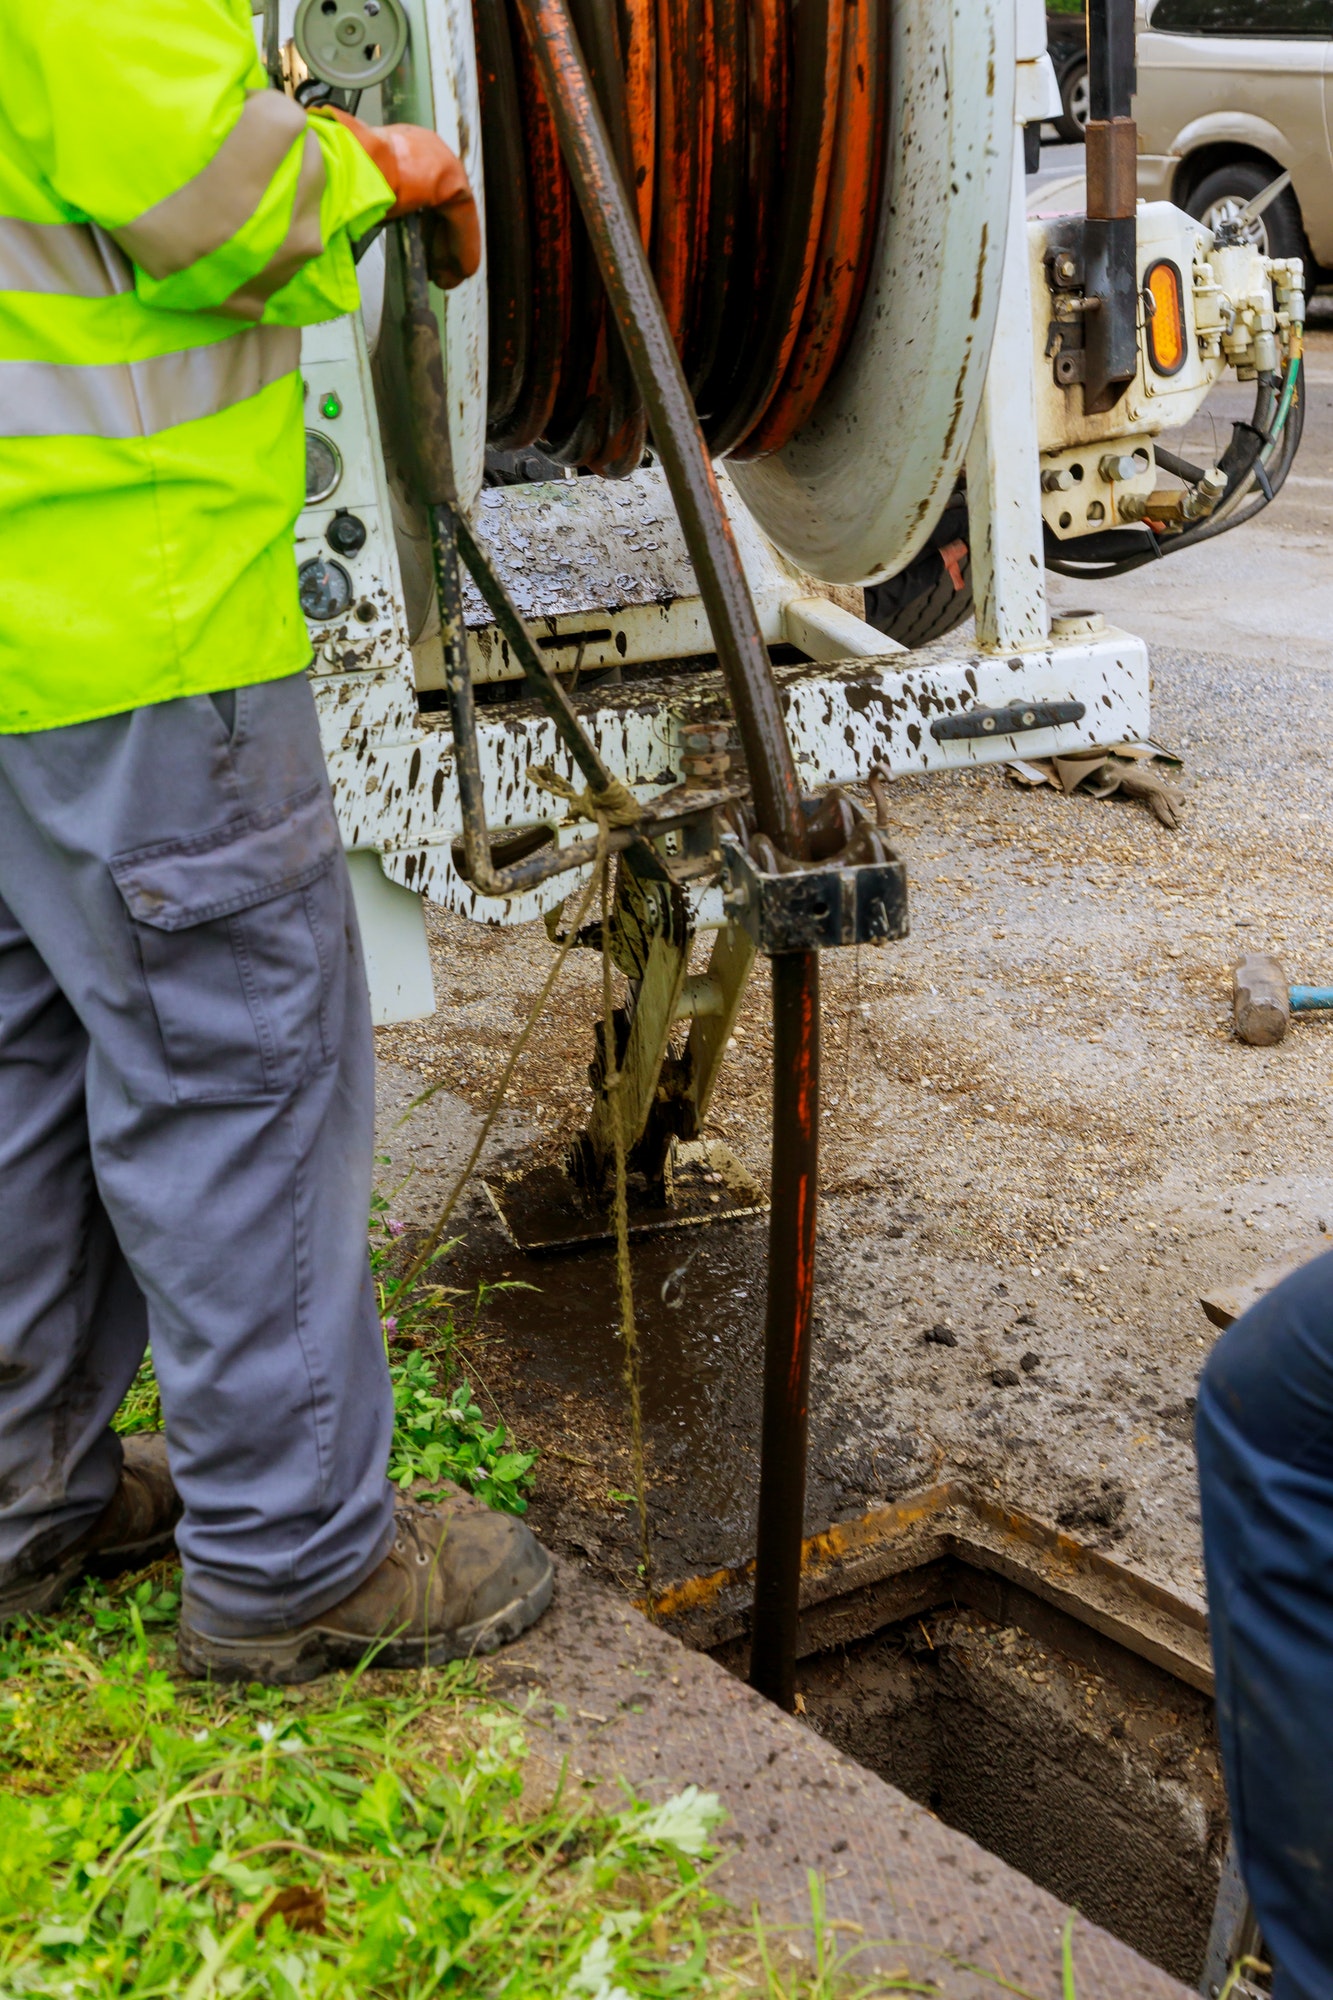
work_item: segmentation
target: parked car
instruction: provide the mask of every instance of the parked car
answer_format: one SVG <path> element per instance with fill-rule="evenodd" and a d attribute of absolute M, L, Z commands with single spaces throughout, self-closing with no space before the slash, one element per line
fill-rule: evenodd
<path fill-rule="evenodd" d="M 1084 0 L 1073 0 L 1072 4 L 1047 7 L 1047 34 L 1048 46 L 1062 100 L 1063 114 L 1055 123 L 1061 138 L 1075 143 L 1083 139 L 1089 113 L 1086 13 Z"/>
<path fill-rule="evenodd" d="M 1293 183 L 1251 226 L 1249 234 L 1270 256 L 1304 256 L 1315 267 L 1333 266 L 1333 154 L 1326 117 L 1333 50 L 1333 0 L 1139 0 L 1138 69 L 1138 188 L 1144 199 L 1168 199 L 1213 226 L 1234 216 L 1286 168 Z"/>

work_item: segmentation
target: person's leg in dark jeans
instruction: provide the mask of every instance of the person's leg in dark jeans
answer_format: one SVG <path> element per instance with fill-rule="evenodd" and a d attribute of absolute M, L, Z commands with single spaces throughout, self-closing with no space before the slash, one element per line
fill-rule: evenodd
<path fill-rule="evenodd" d="M 1239 1859 L 1276 1972 L 1275 2000 L 1333 2000 L 1333 1258 L 1330 1253 L 1291 1276 L 1251 1309 L 1220 1340 L 1203 1372 L 1196 1425 L 1219 1728 Z"/>

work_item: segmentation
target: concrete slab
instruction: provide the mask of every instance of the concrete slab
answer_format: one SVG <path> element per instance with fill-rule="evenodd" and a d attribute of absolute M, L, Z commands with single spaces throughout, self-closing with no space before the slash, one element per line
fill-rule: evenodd
<path fill-rule="evenodd" d="M 717 1665 L 649 1624 L 619 1598 L 562 1562 L 556 1601 L 542 1624 L 486 1667 L 489 1687 L 525 1713 L 535 1756 L 572 1776 L 661 1800 L 692 1782 L 719 1795 L 731 1818 L 718 1837 L 723 1856 L 715 1886 L 745 1919 L 756 1905 L 767 1925 L 799 1942 L 810 1912 L 808 1871 L 817 1870 L 827 1884 L 827 1911 L 842 1949 L 865 1945 L 853 1965 L 857 1980 L 898 1972 L 937 1983 L 954 2000 L 994 2000 L 997 1980 L 1010 1982 L 1035 2000 L 1061 2000 L 1061 1941 L 1068 1913 L 1061 1903 L 764 1701 Z M 1073 1946 L 1078 2000 L 1181 2000 L 1187 1990 L 1098 1927 L 1076 1919 Z"/>

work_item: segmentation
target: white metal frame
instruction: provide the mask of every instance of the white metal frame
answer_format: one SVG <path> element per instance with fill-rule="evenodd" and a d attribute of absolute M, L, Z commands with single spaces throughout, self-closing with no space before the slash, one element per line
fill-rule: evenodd
<path fill-rule="evenodd" d="M 862 781 L 877 767 L 892 773 L 946 770 L 1146 736 L 1149 724 L 1148 664 L 1143 642 L 1112 629 L 1052 638 L 1045 594 L 1030 281 L 1021 144 L 1021 123 L 1045 112 L 1053 82 L 1043 46 L 1024 46 L 1026 14 L 1021 8 L 1008 229 L 994 340 L 967 465 L 979 642 L 967 655 L 947 645 L 909 656 L 855 615 L 856 595 L 816 582 L 768 544 L 732 489 L 733 515 L 767 639 L 795 645 L 812 664 L 779 670 L 798 765 L 809 785 Z M 368 527 L 365 549 L 342 562 L 353 582 L 354 611 L 315 630 L 314 684 L 335 798 L 349 851 L 379 858 L 383 879 L 481 922 L 508 924 L 529 920 L 570 892 L 570 876 L 504 904 L 478 897 L 458 874 L 452 849 L 461 832 L 449 736 L 440 717 L 419 711 L 418 688 L 439 685 L 429 630 L 412 633 L 394 543 L 394 518 L 363 326 L 352 319 L 313 330 L 304 349 L 310 423 L 335 440 L 346 464 L 343 487 L 301 518 L 298 558 L 330 554 L 325 538 L 335 508 L 349 507 Z M 541 637 L 558 641 L 580 632 L 610 635 L 583 642 L 583 666 L 673 660 L 711 650 L 706 625 L 661 476 L 652 470 L 619 487 L 584 479 L 561 488 L 503 488 L 486 494 L 475 518 Z M 678 781 L 681 731 L 694 719 L 724 712 L 716 675 L 668 672 L 578 699 L 608 764 L 644 797 Z M 481 709 L 487 813 L 494 832 L 548 823 L 562 840 L 561 808 L 526 775 L 537 761 L 569 768 L 550 725 L 525 711 Z M 380 967 L 377 1009 L 384 1020 L 427 1011 L 420 904 L 378 896 L 372 913 Z M 936 741 L 929 724 L 946 712 L 1052 699 L 1083 702 L 1083 721 L 1013 736 Z M 480 381 L 470 370 L 485 319 L 459 301 L 449 332 L 472 388 L 457 409 L 460 466 L 474 473 Z M 558 529 L 532 533 L 534 508 L 584 512 L 589 565 L 543 596 L 532 580 L 559 568 L 572 544 Z M 473 663 L 479 679 L 511 675 L 495 632 L 474 605 Z M 455 69 L 429 44 L 436 92 L 454 90 Z M 700 899 L 699 923 L 721 921 L 717 898 Z M 449 0 L 470 48 L 467 7 Z M 319 415 L 332 394 L 342 407 L 335 421 Z M 605 535 L 622 530 L 615 563 Z M 361 866 L 361 893 L 379 883 Z M 557 644 L 562 667 L 575 661 Z"/>

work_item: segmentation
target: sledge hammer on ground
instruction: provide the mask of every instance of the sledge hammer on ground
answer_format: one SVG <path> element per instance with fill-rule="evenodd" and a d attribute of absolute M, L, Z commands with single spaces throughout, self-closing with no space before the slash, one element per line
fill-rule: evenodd
<path fill-rule="evenodd" d="M 1292 1013 L 1333 1011 L 1333 988 L 1290 985 L 1280 962 L 1272 955 L 1253 953 L 1242 958 L 1233 972 L 1233 1005 L 1235 1032 L 1240 1041 L 1254 1047 L 1271 1047 L 1281 1042 L 1287 1033 Z"/>

